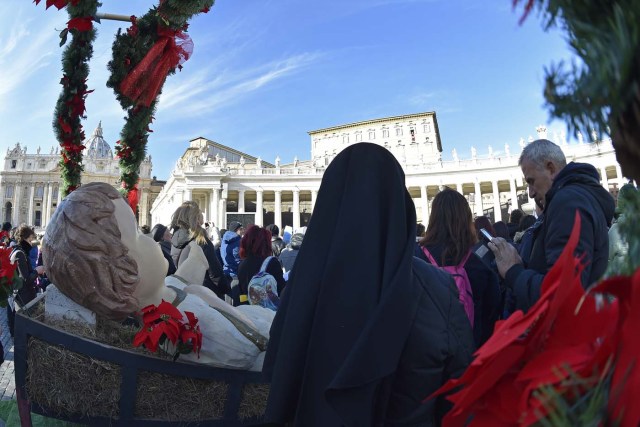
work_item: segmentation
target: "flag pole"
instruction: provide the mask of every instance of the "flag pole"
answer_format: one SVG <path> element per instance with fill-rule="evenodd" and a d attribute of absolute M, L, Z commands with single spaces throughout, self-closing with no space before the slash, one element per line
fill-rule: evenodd
<path fill-rule="evenodd" d="M 115 14 L 107 13 L 96 13 L 95 18 L 96 22 L 101 22 L 99 21 L 103 19 L 108 20 L 115 20 L 117 21 L 130 22 L 132 17 L 128 16 Z"/>

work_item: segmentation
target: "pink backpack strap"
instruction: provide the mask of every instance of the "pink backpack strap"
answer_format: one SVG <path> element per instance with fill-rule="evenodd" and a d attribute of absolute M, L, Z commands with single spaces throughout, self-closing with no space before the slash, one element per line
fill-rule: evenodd
<path fill-rule="evenodd" d="M 439 267 L 438 263 L 435 260 L 431 254 L 427 249 L 425 246 L 422 246 L 423 253 L 424 253 L 431 263 L 433 265 L 437 267 Z"/>
<path fill-rule="evenodd" d="M 464 257 L 461 262 L 457 267 L 464 267 L 464 266 L 468 260 L 472 252 L 471 253 L 471 248 Z"/>

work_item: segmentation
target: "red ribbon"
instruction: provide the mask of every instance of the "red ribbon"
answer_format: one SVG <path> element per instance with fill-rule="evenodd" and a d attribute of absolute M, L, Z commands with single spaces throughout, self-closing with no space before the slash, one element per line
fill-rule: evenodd
<path fill-rule="evenodd" d="M 149 106 L 156 98 L 169 72 L 190 58 L 193 48 L 193 42 L 184 32 L 161 28 L 158 31 L 159 38 L 143 58 L 121 83 L 120 88 L 121 93 L 139 105 Z"/>
<path fill-rule="evenodd" d="M 139 190 L 137 184 L 128 192 L 128 201 L 131 208 L 134 214 L 136 213 L 137 206 L 139 201 Z"/>

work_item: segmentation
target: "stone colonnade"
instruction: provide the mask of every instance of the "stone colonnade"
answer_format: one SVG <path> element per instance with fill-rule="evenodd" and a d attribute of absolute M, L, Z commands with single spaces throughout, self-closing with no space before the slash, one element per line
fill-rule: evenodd
<path fill-rule="evenodd" d="M 10 221 L 14 227 L 24 223 L 37 227 L 46 227 L 56 207 L 61 201 L 61 192 L 58 183 L 50 182 L 30 182 L 18 181 L 3 184 L 4 196 L 4 203 L 2 207 L 2 217 L 3 221 Z M 8 198 L 6 193 L 8 188 L 12 188 L 13 196 Z"/>
<path fill-rule="evenodd" d="M 244 220 L 246 224 L 255 224 L 264 226 L 274 222 L 281 230 L 286 225 L 292 226 L 294 230 L 306 225 L 314 206 L 318 191 L 317 189 L 282 188 L 274 189 L 250 188 L 228 189 L 187 188 L 182 191 L 179 199 L 183 202 L 189 200 L 197 201 L 202 211 L 206 222 L 213 222 L 219 228 L 227 228 L 227 216 L 233 214 L 254 214 L 245 216 L 251 219 Z"/>
<path fill-rule="evenodd" d="M 273 222 L 282 230 L 285 224 L 297 229 L 305 225 L 314 208 L 318 190 L 306 188 L 284 188 L 243 187 L 218 189 L 206 188 L 186 188 L 178 192 L 180 201 L 193 200 L 199 203 L 206 221 L 214 222 L 219 228 L 226 228 L 228 214 L 254 214 L 244 216 L 244 224 L 253 223 L 263 226 Z M 512 175 L 499 178 L 477 176 L 468 179 L 461 176 L 456 180 L 439 177 L 439 183 L 426 183 L 416 182 L 409 176 L 407 180 L 407 188 L 415 203 L 418 222 L 427 225 L 432 201 L 436 194 L 447 187 L 457 191 L 466 197 L 474 216 L 489 216 L 493 222 L 502 221 L 509 222 L 508 213 L 515 208 L 521 208 L 532 214 L 535 207 L 532 199 L 528 197 L 527 188 L 521 177 Z M 618 165 L 599 167 L 602 185 L 616 196 L 617 190 L 627 181 L 622 176 Z"/>
<path fill-rule="evenodd" d="M 0 189 L 5 202 L 1 205 L 2 211 L 1 222 L 8 221 L 15 227 L 25 223 L 38 229 L 42 229 L 47 226 L 57 206 L 61 203 L 62 195 L 60 184 L 56 182 L 13 181 L 4 183 Z M 150 194 L 148 188 L 140 188 L 139 225 L 149 224 L 149 216 L 150 205 L 149 200 Z"/>

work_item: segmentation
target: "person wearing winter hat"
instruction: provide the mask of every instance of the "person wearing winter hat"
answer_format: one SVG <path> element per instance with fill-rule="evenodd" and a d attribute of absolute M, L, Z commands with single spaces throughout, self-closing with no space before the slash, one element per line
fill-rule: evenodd
<path fill-rule="evenodd" d="M 237 278 L 238 267 L 241 260 L 239 255 L 240 245 L 240 241 L 244 232 L 244 227 L 239 221 L 233 221 L 228 224 L 227 230 L 222 238 L 221 247 L 221 256 L 223 260 L 223 271 L 228 279 L 232 279 Z"/>
<path fill-rule="evenodd" d="M 300 233 L 295 233 L 292 237 L 290 242 L 286 249 L 282 250 L 280 254 L 279 259 L 285 272 L 290 272 L 294 266 L 295 260 L 301 247 L 304 236 L 304 234 Z"/>
<path fill-rule="evenodd" d="M 171 241 L 172 235 L 170 231 L 167 227 L 162 224 L 156 224 L 151 230 L 150 234 L 154 241 L 158 243 L 161 248 L 163 254 L 168 263 L 168 267 L 167 276 L 174 274 L 176 271 L 176 267 L 172 257 L 171 256 Z"/>

